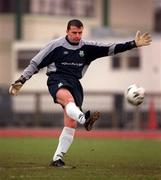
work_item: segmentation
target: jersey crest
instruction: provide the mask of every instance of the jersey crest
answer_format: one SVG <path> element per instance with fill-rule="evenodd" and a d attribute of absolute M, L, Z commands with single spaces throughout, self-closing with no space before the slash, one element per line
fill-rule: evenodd
<path fill-rule="evenodd" d="M 80 57 L 84 57 L 84 51 L 80 50 L 79 53 Z"/>
<path fill-rule="evenodd" d="M 63 83 L 60 82 L 58 85 L 58 89 L 59 88 L 64 85 L 63 84 Z"/>

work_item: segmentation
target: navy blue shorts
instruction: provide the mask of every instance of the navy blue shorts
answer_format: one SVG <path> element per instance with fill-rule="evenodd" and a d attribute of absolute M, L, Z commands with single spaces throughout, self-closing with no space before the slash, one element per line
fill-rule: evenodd
<path fill-rule="evenodd" d="M 53 98 L 55 103 L 57 103 L 56 96 L 57 91 L 61 88 L 65 88 L 69 90 L 73 97 L 77 106 L 81 108 L 83 101 L 84 96 L 83 93 L 83 89 L 79 81 L 80 80 L 78 80 L 74 77 L 68 76 L 70 75 L 58 74 L 50 74 L 47 81 L 48 88 L 50 93 Z"/>

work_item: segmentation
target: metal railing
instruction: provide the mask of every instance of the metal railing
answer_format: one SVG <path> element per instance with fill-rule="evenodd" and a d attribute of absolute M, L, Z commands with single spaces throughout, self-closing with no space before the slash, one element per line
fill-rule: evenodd
<path fill-rule="evenodd" d="M 154 128 L 159 129 L 161 126 L 161 93 L 149 94 L 151 93 L 146 94 L 145 101 L 141 106 L 137 107 L 132 106 L 127 103 L 122 93 L 106 92 L 85 92 L 83 107 L 84 112 L 89 109 L 92 111 L 96 111 L 96 110 L 101 112 L 101 119 L 96 124 L 96 128 L 112 128 L 135 129 L 141 129 Z M 53 126 L 58 127 L 63 125 L 63 112 L 61 106 L 54 103 L 51 97 L 48 92 L 24 92 L 15 97 L 12 97 L 8 95 L 4 96 L 2 92 L 0 92 L 0 126 Z"/>

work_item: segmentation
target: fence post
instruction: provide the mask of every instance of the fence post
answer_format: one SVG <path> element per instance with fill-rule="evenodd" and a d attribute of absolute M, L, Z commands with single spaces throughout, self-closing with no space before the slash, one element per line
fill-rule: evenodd
<path fill-rule="evenodd" d="M 139 107 L 137 106 L 134 111 L 134 116 L 133 125 L 134 127 L 133 128 L 137 130 L 140 129 L 140 116 Z"/>
<path fill-rule="evenodd" d="M 119 93 L 115 94 L 114 95 L 114 110 L 115 114 L 114 116 L 115 116 L 113 120 L 113 125 L 114 123 L 116 127 L 117 125 L 117 128 L 123 128 L 125 124 L 124 123 L 123 114 L 124 108 L 123 99 L 124 101 L 123 96 L 123 94 Z"/>
<path fill-rule="evenodd" d="M 35 118 L 34 116 L 35 121 L 35 125 L 38 126 L 40 125 L 41 114 L 41 110 L 40 101 L 41 96 L 39 92 L 35 93 L 35 98 L 36 96 L 35 103 L 35 116 L 34 114 Z"/>

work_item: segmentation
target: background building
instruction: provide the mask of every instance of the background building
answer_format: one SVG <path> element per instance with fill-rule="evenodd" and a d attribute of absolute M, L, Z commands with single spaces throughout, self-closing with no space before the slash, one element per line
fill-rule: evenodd
<path fill-rule="evenodd" d="M 110 112 L 110 118 L 113 117 L 114 108 L 117 103 L 118 98 L 121 97 L 128 85 L 132 83 L 136 83 L 141 84 L 149 95 L 157 96 L 154 101 L 157 108 L 159 120 L 161 117 L 161 99 L 160 95 L 161 89 L 161 55 L 160 51 L 161 45 L 161 0 L 111 0 L 24 0 L 0 0 L 0 83 L 1 87 L 8 87 L 11 82 L 20 76 L 21 73 L 31 59 L 45 43 L 52 39 L 60 36 L 64 36 L 66 28 L 67 21 L 72 18 L 79 18 L 84 22 L 85 28 L 84 38 L 110 43 L 113 42 L 120 42 L 133 39 L 138 28 L 143 32 L 147 31 L 151 33 L 153 37 L 153 41 L 152 45 L 144 48 L 136 49 L 126 53 L 112 57 L 104 58 L 93 63 L 82 80 L 86 92 L 91 93 L 99 93 L 99 99 L 94 95 L 87 96 L 85 104 L 96 104 L 94 109 L 99 109 L 105 112 Z M 45 69 L 40 72 L 38 76 L 35 75 L 32 79 L 25 84 L 23 93 L 28 93 L 47 92 Z M 34 108 L 30 105 L 36 101 L 31 96 L 26 104 L 26 94 L 24 98 L 20 97 L 13 98 L 13 110 L 19 112 L 32 112 Z M 46 111 L 52 111 L 52 104 L 49 108 L 43 105 L 53 103 L 47 99 L 45 95 L 39 99 L 35 106 L 35 112 L 46 107 Z M 151 98 L 147 98 L 146 103 L 140 108 L 145 119 L 146 119 L 149 105 Z M 118 109 L 122 107 L 123 100 L 121 99 L 121 104 Z M 39 107 L 39 102 L 44 107 Z M 128 109 L 132 108 L 125 104 Z M 60 108 L 55 108 L 57 112 Z"/>

